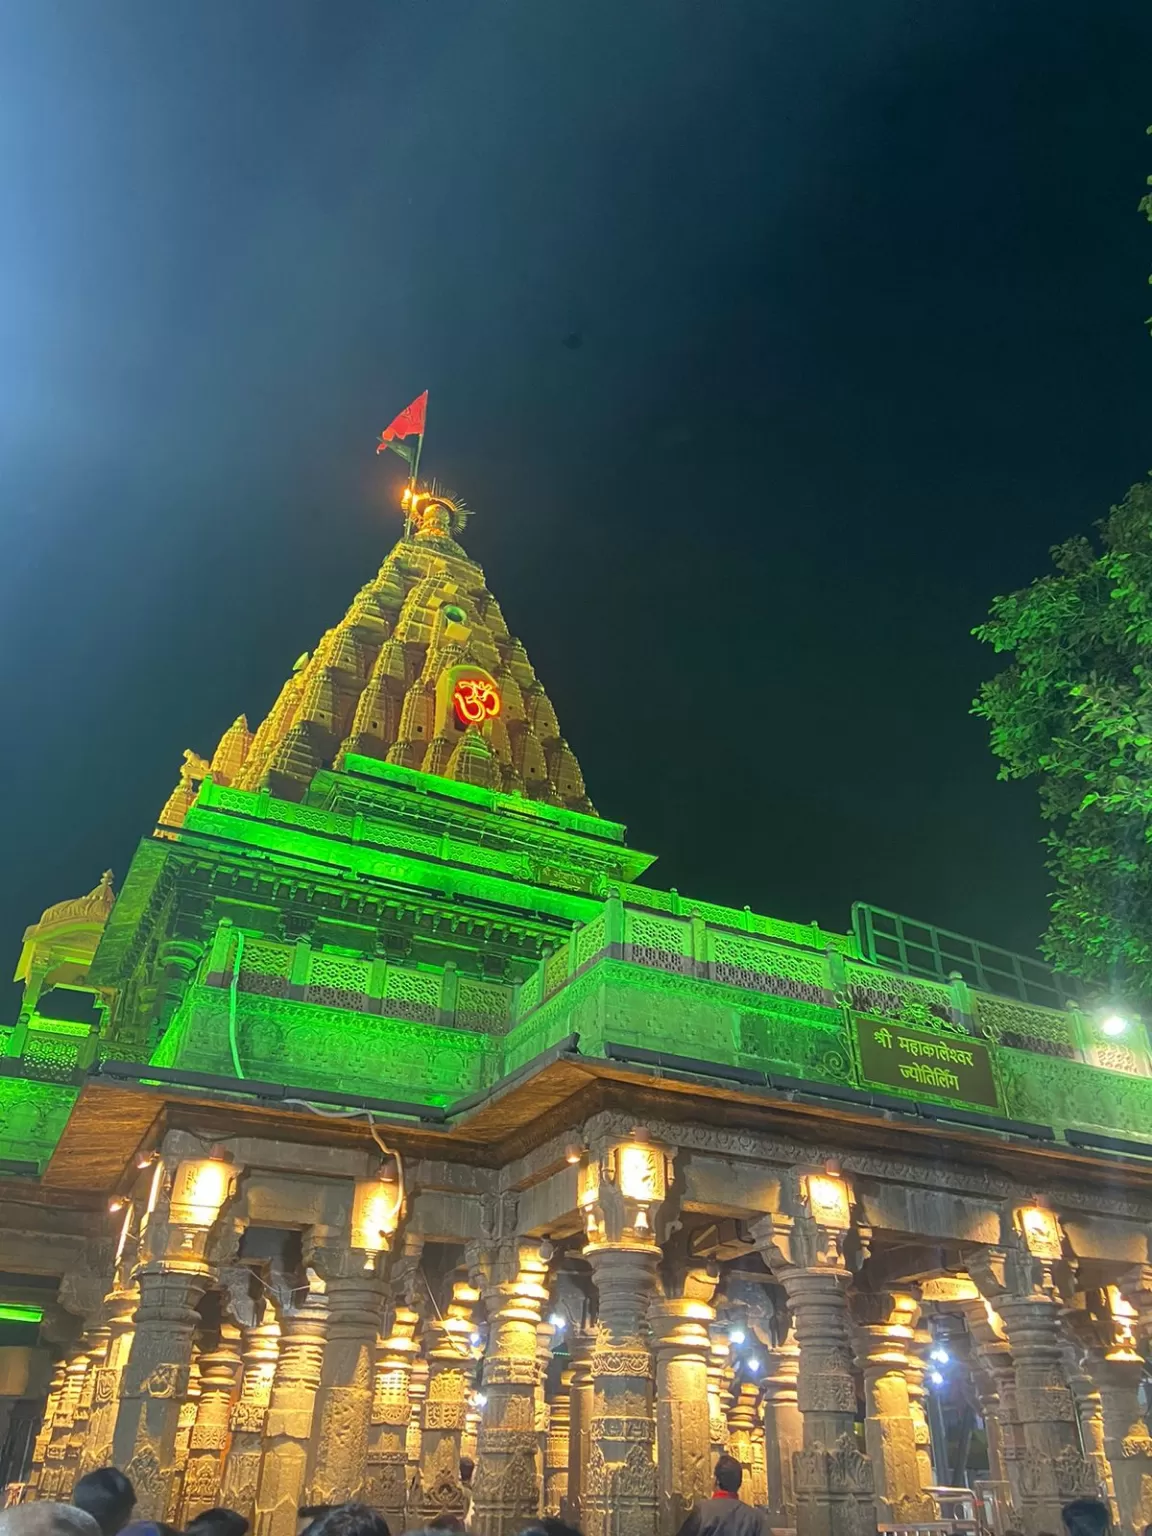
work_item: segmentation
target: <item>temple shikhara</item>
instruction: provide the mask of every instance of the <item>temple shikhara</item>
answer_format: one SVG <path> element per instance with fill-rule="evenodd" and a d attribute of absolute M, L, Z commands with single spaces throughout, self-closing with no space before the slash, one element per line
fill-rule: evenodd
<path fill-rule="evenodd" d="M 1152 1522 L 1152 1441 L 1145 1423 L 1145 1351 L 1152 1322 L 1152 1056 L 1141 1024 L 1097 1018 L 1045 968 L 866 907 L 839 933 L 662 891 L 620 824 L 597 812 L 544 685 L 462 542 L 466 510 L 450 497 L 412 495 L 406 533 L 252 728 L 242 715 L 204 757 L 192 750 L 124 876 L 51 908 L 26 931 L 18 965 L 24 1004 L 0 1036 L 0 1473 L 13 1501 L 66 1497 L 78 1474 L 115 1462 L 135 1483 L 139 1516 L 179 1522 L 221 1503 L 249 1515 L 256 1536 L 296 1536 L 298 1507 L 358 1498 L 381 1509 L 395 1532 L 467 1509 L 477 1536 L 512 1536 L 539 1513 L 562 1514 L 592 1536 L 673 1536 L 726 1449 L 744 1465 L 744 1492 L 772 1528 L 805 1536 L 857 1536 L 884 1527 L 1055 1533 L 1066 1500 L 1100 1494 L 1128 1536 Z"/>

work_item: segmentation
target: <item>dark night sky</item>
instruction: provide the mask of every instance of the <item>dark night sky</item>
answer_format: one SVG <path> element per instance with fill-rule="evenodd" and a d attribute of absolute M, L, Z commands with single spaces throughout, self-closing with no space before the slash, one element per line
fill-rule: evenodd
<path fill-rule="evenodd" d="M 335 620 L 396 537 L 395 472 L 371 452 L 380 426 L 424 386 L 432 390 L 427 465 L 478 509 L 466 537 L 550 692 L 600 808 L 661 856 L 654 877 L 702 897 L 844 928 L 856 897 L 1024 949 L 1043 927 L 1045 889 L 1032 787 L 1001 785 L 969 700 L 994 659 L 968 635 L 993 596 L 1041 572 L 1050 544 L 1086 527 L 1152 465 L 1152 345 L 1144 331 L 1152 238 L 1135 207 L 1150 169 L 1152 9 L 1145 0 L 711 0 L 343 0 L 339 3 L 15 0 L 0 11 L 0 623 L 1 943 L 14 963 L 22 925 L 126 862 L 174 783 L 182 747 L 208 749 L 239 710 L 262 716 L 296 656 Z"/>

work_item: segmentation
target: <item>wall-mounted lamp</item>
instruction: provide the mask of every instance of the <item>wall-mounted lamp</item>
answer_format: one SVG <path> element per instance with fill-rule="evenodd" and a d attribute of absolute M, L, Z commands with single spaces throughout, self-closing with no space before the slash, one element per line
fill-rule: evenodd
<path fill-rule="evenodd" d="M 206 1229 L 212 1227 L 235 1188 L 237 1173 L 231 1155 L 224 1148 L 214 1147 L 207 1157 L 186 1160 L 178 1165 L 174 1179 L 170 1204 L 172 1221 L 176 1224 Z"/>
<path fill-rule="evenodd" d="M 629 1136 L 609 1145 L 603 1160 L 591 1159 L 581 1165 L 578 1183 L 578 1202 L 584 1213 L 589 1244 L 618 1243 L 650 1246 L 653 1242 L 652 1226 L 655 1210 L 665 1198 L 670 1174 L 668 1148 L 653 1141 L 646 1127 L 636 1126 Z"/>
<path fill-rule="evenodd" d="M 1043 1260 L 1054 1261 L 1062 1257 L 1062 1241 L 1059 1223 L 1055 1213 L 1036 1196 L 1034 1204 L 1018 1208 L 1015 1213 L 1017 1227 L 1029 1252 L 1035 1257 Z"/>
<path fill-rule="evenodd" d="M 1119 1360 L 1140 1360 L 1142 1357 L 1137 1347 L 1135 1331 L 1138 1315 L 1136 1308 L 1122 1296 L 1117 1286 L 1111 1284 L 1105 1289 L 1114 1329 L 1113 1345 L 1106 1353 L 1106 1359 Z"/>
<path fill-rule="evenodd" d="M 851 1226 L 851 1198 L 848 1184 L 840 1174 L 839 1164 L 829 1159 L 822 1173 L 809 1173 L 802 1176 L 801 1189 L 812 1218 L 818 1225 L 847 1232 Z"/>

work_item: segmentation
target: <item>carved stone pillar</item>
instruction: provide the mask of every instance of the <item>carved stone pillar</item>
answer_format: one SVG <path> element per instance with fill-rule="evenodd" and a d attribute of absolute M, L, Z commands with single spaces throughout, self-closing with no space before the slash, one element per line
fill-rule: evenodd
<path fill-rule="evenodd" d="M 590 1454 L 581 1498 L 586 1536 L 654 1536 L 659 1522 L 652 1367 L 648 1320 L 661 1252 L 657 1239 L 660 1213 L 671 1181 L 673 1150 L 654 1141 L 646 1128 L 636 1126 L 628 1137 L 606 1136 L 598 1140 L 579 1173 L 579 1200 L 584 1216 L 587 1242 L 583 1252 L 591 1267 L 598 1300 L 595 1349 L 592 1360 L 593 1406 Z"/>
<path fill-rule="evenodd" d="M 419 1348 L 414 1336 L 420 1320 L 418 1312 L 410 1307 L 399 1305 L 394 1308 L 390 1335 L 381 1342 L 377 1361 L 367 1465 L 365 1501 L 381 1512 L 394 1532 L 403 1530 L 407 1517 L 407 1432 L 411 1414 L 409 1386 L 414 1360 Z"/>
<path fill-rule="evenodd" d="M 215 1148 L 207 1157 L 198 1154 L 203 1149 L 178 1132 L 171 1132 L 164 1145 L 168 1148 L 153 1177 L 147 1210 L 142 1217 L 137 1278 L 139 1293 L 134 1335 L 121 1380 L 121 1393 L 113 1439 L 113 1461 L 131 1480 L 137 1496 L 135 1518 L 143 1520 L 166 1520 L 176 1483 L 174 1460 L 181 1409 L 187 1395 L 195 1330 L 201 1322 L 197 1307 L 206 1290 L 216 1284 L 225 1247 L 238 1239 L 238 1228 L 220 1219 L 236 1188 L 237 1171 L 227 1153 Z M 194 1155 L 183 1156 L 177 1149 L 185 1145 Z"/>
<path fill-rule="evenodd" d="M 427 1352 L 429 1368 L 427 1395 L 424 1403 L 419 1475 L 420 1518 L 425 1526 L 445 1514 L 463 1517 L 467 1507 L 467 1494 L 459 1478 L 459 1462 L 473 1368 L 473 1354 L 468 1342 L 472 1327 L 471 1313 L 480 1293 L 471 1285 L 457 1281 L 453 1287 L 453 1298 L 442 1317 L 426 1326 L 431 1342 Z M 472 1485 L 477 1490 L 479 1467 Z"/>
<path fill-rule="evenodd" d="M 654 1293 L 659 1250 L 653 1245 L 651 1249 L 626 1247 L 586 1247 L 599 1300 L 595 1351 L 592 1358 L 593 1402 L 590 1455 L 584 1494 L 584 1528 L 588 1536 L 655 1536 L 658 1518 L 652 1366 L 647 1323 L 648 1308 Z"/>
<path fill-rule="evenodd" d="M 223 1506 L 234 1509 L 250 1520 L 254 1517 L 265 1428 L 279 1351 L 280 1326 L 270 1315 L 269 1320 L 244 1328 L 242 1348 L 243 1371 L 239 1396 L 232 1408 L 230 1421 L 231 1439 L 226 1458 L 220 1500 Z"/>
<path fill-rule="evenodd" d="M 69 1493 L 80 1472 L 80 1464 L 89 1440 L 96 1399 L 96 1384 L 99 1372 L 105 1365 L 111 1340 L 111 1330 L 107 1321 L 107 1306 L 102 1309 L 102 1320 L 85 1339 L 85 1350 L 88 1360 L 73 1420 L 72 1430 L 65 1458 L 64 1490 Z"/>
<path fill-rule="evenodd" d="M 408 1511 L 405 1524 L 410 1527 L 421 1525 L 420 1500 L 420 1470 L 423 1430 L 424 1405 L 427 1398 L 430 1369 L 427 1359 L 419 1355 L 415 1358 L 409 1381 L 409 1391 L 411 1414 L 405 1439 Z"/>
<path fill-rule="evenodd" d="M 1152 1441 L 1141 1408 L 1139 1393 L 1144 1374 L 1144 1360 L 1133 1350 L 1118 1350 L 1086 1361 L 1098 1392 L 1102 1416 L 1103 1449 L 1111 1474 L 1120 1530 L 1124 1536 L 1142 1536 L 1145 1526 L 1152 1521 Z"/>
<path fill-rule="evenodd" d="M 965 1305 L 962 1309 L 973 1345 L 978 1373 L 976 1378 L 989 1446 L 990 1472 L 1003 1485 L 997 1491 L 1005 1506 L 999 1512 L 1002 1529 L 1018 1529 L 1022 1526 L 1024 1441 L 1016 1405 L 1016 1376 L 1002 1320 L 989 1303 L 980 1300 Z"/>
<path fill-rule="evenodd" d="M 1025 1536 L 1061 1530 L 1061 1507 L 1072 1498 L 1099 1494 L 1095 1469 L 1081 1454 L 1074 1404 L 1061 1361 L 1060 1304 L 1053 1292 L 1052 1268 L 1061 1259 L 1061 1237 L 1055 1216 L 1044 1208 L 1028 1208 L 1015 1214 L 1023 1236 L 1006 1249 L 984 1250 L 972 1259 L 973 1276 L 999 1313 L 1015 1365 L 1016 1405 L 1025 1446 L 1021 1470 L 1021 1513 Z"/>
<path fill-rule="evenodd" d="M 1095 1373 L 1095 1365 L 1104 1352 L 1099 1347 L 1095 1320 L 1087 1310 L 1065 1312 L 1063 1321 L 1068 1335 L 1062 1343 L 1061 1356 L 1079 1427 L 1080 1442 L 1085 1456 L 1094 1467 L 1101 1495 L 1109 1504 L 1114 1527 L 1120 1524 L 1111 1471 L 1106 1453 L 1102 1405 Z"/>
<path fill-rule="evenodd" d="M 184 1475 L 178 1525 L 185 1525 L 203 1510 L 219 1507 L 224 1462 L 229 1447 L 233 1406 L 239 1393 L 243 1365 L 240 1330 L 230 1323 L 222 1323 L 213 1347 L 200 1354 L 200 1391 Z"/>
<path fill-rule="evenodd" d="M 766 1348 L 765 1375 L 761 1378 L 766 1459 L 768 1522 L 771 1527 L 795 1528 L 796 1512 L 793 1482 L 793 1457 L 802 1447 L 802 1422 L 798 1402 L 797 1386 L 799 1367 L 799 1350 L 791 1328 L 782 1345 Z"/>
<path fill-rule="evenodd" d="M 44 1500 L 64 1500 L 71 1488 L 71 1470 L 66 1463 L 77 1411 L 90 1362 L 87 1351 L 81 1342 L 73 1347 L 65 1361 L 63 1381 L 57 1394 L 38 1487 L 39 1499 Z"/>
<path fill-rule="evenodd" d="M 757 1383 L 742 1376 L 737 1383 L 727 1417 L 728 1427 L 728 1453 L 741 1463 L 744 1474 L 741 1486 L 741 1497 L 750 1504 L 762 1506 L 768 1502 L 763 1447 L 763 1433 L 759 1421 L 759 1389 Z"/>
<path fill-rule="evenodd" d="M 548 1296 L 546 1282 L 551 1249 L 548 1243 L 513 1238 L 469 1253 L 473 1274 L 482 1286 L 490 1328 L 482 1378 L 486 1398 L 478 1438 L 478 1463 L 473 1483 L 472 1529 L 480 1536 L 511 1536 L 540 1515 L 541 1487 L 537 1402 L 541 1309 Z"/>
<path fill-rule="evenodd" d="M 327 1325 L 327 1298 L 317 1285 L 301 1298 L 300 1308 L 283 1310 L 280 1322 L 280 1345 L 269 1397 L 262 1458 L 259 1471 L 253 1536 L 296 1536 L 297 1510 L 302 1501 L 309 1447 L 312 1436 L 315 1403 L 320 1381 Z"/>
<path fill-rule="evenodd" d="M 113 1459 L 131 1480 L 137 1496 L 136 1518 L 164 1520 L 173 1469 L 180 1412 L 188 1390 L 194 1332 L 200 1320 L 196 1307 L 215 1277 L 208 1263 L 191 1258 L 178 1260 L 157 1259 L 146 1263 L 138 1273 L 140 1296 L 134 1337 L 122 1380 L 122 1389 L 113 1443 Z"/>
<path fill-rule="evenodd" d="M 548 1320 L 543 1320 L 537 1327 L 537 1370 L 535 1400 L 535 1424 L 538 1448 L 537 1464 L 541 1477 L 541 1502 L 543 1498 L 543 1476 L 546 1459 L 547 1442 L 551 1411 L 548 1396 L 548 1378 L 552 1357 L 552 1346 L 556 1331 L 555 1326 Z"/>
<path fill-rule="evenodd" d="M 311 1443 L 308 1467 L 309 1503 L 338 1504 L 358 1499 L 364 1484 L 375 1371 L 375 1358 L 386 1288 L 379 1272 L 380 1260 L 357 1247 L 342 1247 L 316 1249 L 310 1255 L 310 1262 L 325 1282 L 328 1300 L 328 1321 L 320 1381 L 314 1412 L 315 1431 Z"/>
<path fill-rule="evenodd" d="M 674 1536 L 698 1500 L 708 1497 L 712 1484 L 708 1384 L 711 1344 L 708 1328 L 716 1316 L 710 1303 L 717 1279 L 702 1273 L 688 1278 L 685 1297 L 653 1302 L 650 1314 L 656 1369 L 656 1431 L 660 1530 Z"/>
<path fill-rule="evenodd" d="M 925 1385 L 928 1353 L 933 1346 L 933 1335 L 925 1328 L 914 1329 L 912 1341 L 907 1350 L 906 1378 L 909 1400 L 909 1410 L 916 1449 L 919 1488 L 924 1491 L 936 1484 L 932 1442 L 927 1407 L 927 1389 Z"/>
<path fill-rule="evenodd" d="M 1007 1483 L 1000 1416 L 1001 1409 L 997 1383 L 993 1373 L 985 1368 L 974 1345 L 970 1353 L 970 1362 L 972 1382 L 986 1436 L 989 1466 L 989 1480 L 1006 1488 Z"/>
<path fill-rule="evenodd" d="M 728 1433 L 726 1400 L 730 1370 L 731 1346 L 725 1326 L 714 1324 L 709 1328 L 710 1348 L 707 1374 L 710 1444 L 710 1455 L 713 1463 L 726 1449 Z"/>
<path fill-rule="evenodd" d="M 871 1463 L 857 1448 L 855 1433 L 856 1393 L 847 1294 L 851 1278 L 844 1251 L 852 1227 L 852 1193 L 847 1181 L 831 1166 L 825 1173 L 795 1173 L 784 1191 L 791 1210 L 763 1218 L 752 1230 L 776 1279 L 784 1285 L 799 1350 L 798 1402 L 803 1422 L 802 1447 L 793 1460 L 798 1536 L 855 1536 L 876 1526 Z"/>
<path fill-rule="evenodd" d="M 1060 1361 L 1059 1304 L 1052 1295 L 1034 1294 L 1023 1297 L 1001 1297 L 998 1303 L 1015 1363 L 1017 1405 L 1025 1446 L 1022 1486 L 1024 1528 L 1027 1536 L 1058 1529 L 1062 1505 L 1077 1496 L 1093 1496 L 1097 1491 L 1095 1470 L 1081 1456 L 1073 1401 Z"/>
<path fill-rule="evenodd" d="M 192 1359 L 189 1370 L 188 1388 L 180 1405 L 171 1471 L 166 1490 L 164 1518 L 168 1524 L 174 1524 L 178 1517 L 183 1490 L 184 1476 L 190 1452 L 192 1431 L 195 1425 L 200 1389 L 199 1349 L 194 1345 Z"/>
<path fill-rule="evenodd" d="M 54 1422 L 65 1384 L 68 1361 L 65 1357 L 55 1364 L 50 1382 L 42 1419 L 34 1441 L 30 1468 L 27 1480 L 24 1501 L 29 1502 L 54 1496 L 41 1488 L 50 1486 L 51 1479 L 45 1480 L 45 1471 L 47 1452 L 52 1435 Z"/>
<path fill-rule="evenodd" d="M 1122 1528 L 1139 1530 L 1152 1519 L 1152 1449 L 1146 1423 L 1140 1415 L 1134 1389 L 1140 1356 L 1136 1337 L 1147 1342 L 1152 1326 L 1152 1266 L 1136 1266 L 1123 1277 L 1119 1287 L 1109 1287 L 1106 1293 L 1112 1315 L 1112 1332 L 1102 1369 L 1094 1373 L 1102 1401 L 1105 1447 L 1110 1465 L 1117 1510 Z"/>
<path fill-rule="evenodd" d="M 111 1291 L 105 1301 L 109 1338 L 104 1360 L 94 1364 L 92 1407 L 85 1441 L 81 1447 L 77 1470 L 78 1476 L 111 1463 L 114 1431 L 118 1409 L 122 1374 L 132 1347 L 139 1293 L 136 1285 L 121 1284 Z"/>
<path fill-rule="evenodd" d="M 561 1519 L 568 1500 L 568 1474 L 571 1424 L 570 1395 L 574 1370 L 569 1366 L 561 1370 L 558 1385 L 550 1401 L 549 1425 L 544 1464 L 543 1515 Z"/>
<path fill-rule="evenodd" d="M 476 1401 L 476 1396 L 473 1392 L 468 1398 L 465 1419 L 465 1425 L 461 1440 L 461 1457 L 471 1459 L 474 1468 L 478 1453 L 479 1432 L 482 1419 L 482 1413 Z"/>
<path fill-rule="evenodd" d="M 875 1482 L 875 1495 L 882 1523 L 901 1525 L 921 1524 L 938 1518 L 933 1498 L 923 1493 L 908 1383 L 908 1352 L 920 1306 L 911 1294 L 887 1292 L 858 1297 L 858 1312 L 864 1319 L 858 1330 L 860 1361 L 864 1379 L 866 1413 L 865 1434 Z"/>
<path fill-rule="evenodd" d="M 583 1508 L 586 1473 L 590 1452 L 590 1439 L 593 1408 L 593 1387 L 591 1371 L 591 1360 L 595 1345 L 594 1332 L 574 1330 L 570 1338 L 570 1352 L 572 1375 L 569 1397 L 569 1446 L 566 1502 L 560 1517 L 578 1529 L 583 1529 L 584 1521 Z"/>

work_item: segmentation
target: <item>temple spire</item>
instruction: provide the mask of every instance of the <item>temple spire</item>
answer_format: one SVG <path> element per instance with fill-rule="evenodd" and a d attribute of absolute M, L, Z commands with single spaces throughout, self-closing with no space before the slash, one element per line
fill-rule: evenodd
<path fill-rule="evenodd" d="M 342 620 L 298 661 L 269 712 L 252 732 L 242 715 L 225 732 L 209 761 L 187 752 L 180 779 L 161 816 L 164 826 L 179 827 L 196 799 L 203 778 L 249 790 L 268 788 L 276 796 L 299 799 L 318 770 L 342 766 L 348 754 L 357 754 L 591 813 L 578 762 L 559 730 L 556 713 L 519 640 L 511 635 L 481 570 L 456 540 L 470 513 L 463 501 L 433 489 L 405 492 L 406 531 L 373 578 L 356 595 Z"/>

